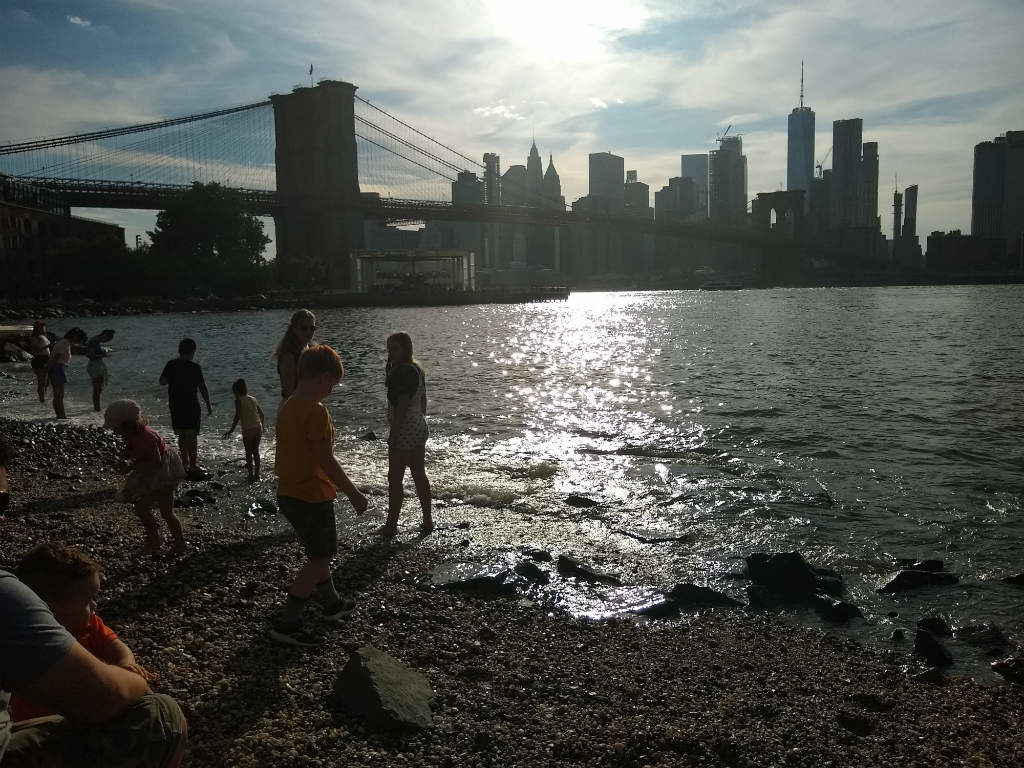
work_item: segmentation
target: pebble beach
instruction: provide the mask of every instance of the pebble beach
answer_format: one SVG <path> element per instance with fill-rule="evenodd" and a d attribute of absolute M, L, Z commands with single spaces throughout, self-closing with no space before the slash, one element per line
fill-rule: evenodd
<path fill-rule="evenodd" d="M 187 764 L 201 766 L 489 766 L 493 765 L 664 766 L 1024 766 L 1024 686 L 980 684 L 953 674 L 922 680 L 907 675 L 904 655 L 861 646 L 846 638 L 744 610 L 717 609 L 668 622 L 634 618 L 597 622 L 548 611 L 521 597 L 487 599 L 426 588 L 422 576 L 454 555 L 425 537 L 385 543 L 374 537 L 348 535 L 343 515 L 334 577 L 339 591 L 357 599 L 357 610 L 339 627 L 321 625 L 314 607 L 306 618 L 324 642 L 314 650 L 282 647 L 267 638 L 268 619 L 277 611 L 301 551 L 288 533 L 258 531 L 205 518 L 201 510 L 181 509 L 190 549 L 186 556 L 137 557 L 142 535 L 129 507 L 114 502 L 119 447 L 113 436 L 97 428 L 3 420 L 0 429 L 19 454 L 11 470 L 12 505 L 0 528 L 0 566 L 10 568 L 31 545 L 55 539 L 84 550 L 103 564 L 104 580 L 99 613 L 157 676 L 153 688 L 177 697 L 190 721 L 191 743 Z M 411 732 L 381 732 L 341 710 L 332 694 L 336 677 L 356 647 L 371 645 L 425 676 L 434 692 L 432 729 Z"/>

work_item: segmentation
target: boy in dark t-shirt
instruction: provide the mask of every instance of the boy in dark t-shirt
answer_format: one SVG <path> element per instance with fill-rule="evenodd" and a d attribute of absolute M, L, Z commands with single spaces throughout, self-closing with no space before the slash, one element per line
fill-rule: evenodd
<path fill-rule="evenodd" d="M 204 380 L 201 367 L 193 361 L 197 347 L 196 341 L 186 337 L 179 344 L 179 357 L 168 361 L 161 374 L 159 384 L 168 386 L 168 401 L 173 432 L 178 436 L 180 456 L 186 472 L 194 472 L 198 470 L 197 455 L 197 438 L 200 430 L 201 412 L 197 392 L 203 395 L 208 415 L 212 415 L 209 393 Z"/>

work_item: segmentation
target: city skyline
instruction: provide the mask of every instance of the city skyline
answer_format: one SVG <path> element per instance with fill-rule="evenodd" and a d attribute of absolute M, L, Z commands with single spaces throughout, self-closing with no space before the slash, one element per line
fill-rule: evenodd
<path fill-rule="evenodd" d="M 409 4 L 321 3 L 296 13 L 262 0 L 231 11 L 186 0 L 99 2 L 10 5 L 0 12 L 0 70 L 8 107 L 0 124 L 0 141 L 136 122 L 254 100 L 303 82 L 311 60 L 315 77 L 336 77 L 360 85 L 359 92 L 475 157 L 491 151 L 518 163 L 526 156 L 534 135 L 544 155 L 553 154 L 567 201 L 587 194 L 589 154 L 610 150 L 655 191 L 679 173 L 679 155 L 709 152 L 728 123 L 741 135 L 748 162 L 748 196 L 786 185 L 787 117 L 799 101 L 800 59 L 806 60 L 805 104 L 816 112 L 815 162 L 828 150 L 833 120 L 863 118 L 865 142 L 879 142 L 878 194 L 884 233 L 892 231 L 887 209 L 894 173 L 922 189 L 917 231 L 970 229 L 973 146 L 1005 131 L 1024 127 L 1024 57 L 1012 39 L 1024 20 L 1021 4 L 991 0 L 967 9 L 938 9 L 926 4 L 827 3 L 810 12 L 772 3 L 682 4 L 479 3 L 474 13 Z M 96 211 L 85 215 L 118 219 L 132 233 L 152 227 L 150 214 Z M 431 38 L 420 29 L 440 30 Z"/>

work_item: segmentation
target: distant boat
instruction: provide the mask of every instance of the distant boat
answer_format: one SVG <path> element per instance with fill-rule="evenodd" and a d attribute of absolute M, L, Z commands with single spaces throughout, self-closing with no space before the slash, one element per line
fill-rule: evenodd
<path fill-rule="evenodd" d="M 704 283 L 700 286 L 700 290 L 716 291 L 733 290 L 739 290 L 744 287 L 741 283 L 724 280 L 712 280 Z"/>

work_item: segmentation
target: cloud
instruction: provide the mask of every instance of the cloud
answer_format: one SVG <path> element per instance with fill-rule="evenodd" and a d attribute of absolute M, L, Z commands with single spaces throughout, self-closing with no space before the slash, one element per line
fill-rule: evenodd
<path fill-rule="evenodd" d="M 483 106 L 474 108 L 472 112 L 483 117 L 497 117 L 510 120 L 522 120 L 525 118 L 516 111 L 515 105 L 507 105 L 499 103 L 493 106 Z"/>
<path fill-rule="evenodd" d="M 74 25 L 84 28 L 89 28 L 93 25 L 91 22 L 83 18 L 76 15 L 70 15 L 66 17 L 68 22 Z"/>
<path fill-rule="evenodd" d="M 594 107 L 601 109 L 605 109 L 609 106 L 606 102 L 599 98 L 594 96 L 588 97 L 588 100 Z"/>
<path fill-rule="evenodd" d="M 759 122 L 764 119 L 764 115 L 754 112 L 750 113 L 734 114 L 720 120 L 715 123 L 717 126 L 724 127 L 731 125 L 737 127 L 747 124 Z"/>

